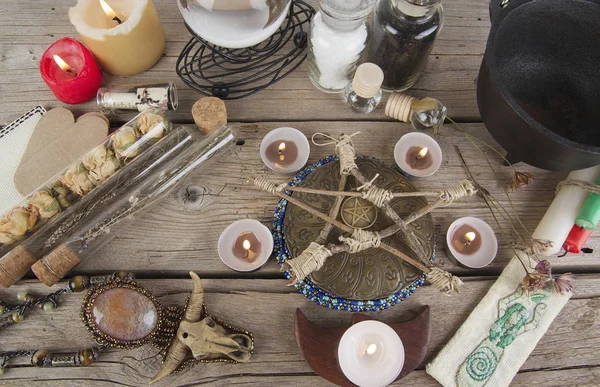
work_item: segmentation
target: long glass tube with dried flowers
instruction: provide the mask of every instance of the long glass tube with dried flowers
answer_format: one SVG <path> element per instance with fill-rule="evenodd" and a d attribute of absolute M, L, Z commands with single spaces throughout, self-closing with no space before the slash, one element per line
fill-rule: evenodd
<path fill-rule="evenodd" d="M 174 129 L 160 141 L 153 145 L 137 163 L 133 163 L 119 175 L 110 188 L 105 190 L 75 212 L 59 228 L 53 229 L 52 234 L 45 234 L 44 249 L 53 249 L 31 267 L 40 281 L 50 286 L 56 282 L 79 262 L 93 255 L 98 248 L 114 237 L 115 232 L 108 232 L 119 223 L 132 220 L 134 215 L 149 208 L 159 200 L 167 195 L 192 171 L 205 164 L 207 160 L 228 148 L 235 140 L 235 133 L 231 127 L 225 126 L 207 136 L 203 136 L 196 128 L 182 127 Z"/>

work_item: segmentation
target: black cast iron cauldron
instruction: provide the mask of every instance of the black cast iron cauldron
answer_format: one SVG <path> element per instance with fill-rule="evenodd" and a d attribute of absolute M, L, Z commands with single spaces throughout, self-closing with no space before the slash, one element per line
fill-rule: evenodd
<path fill-rule="evenodd" d="M 600 0 L 492 0 L 490 5 L 491 29 L 478 80 L 477 95 L 479 110 L 486 127 L 499 144 L 508 151 L 508 159 L 512 162 L 523 161 L 531 165 L 549 170 L 571 171 L 600 164 Z"/>

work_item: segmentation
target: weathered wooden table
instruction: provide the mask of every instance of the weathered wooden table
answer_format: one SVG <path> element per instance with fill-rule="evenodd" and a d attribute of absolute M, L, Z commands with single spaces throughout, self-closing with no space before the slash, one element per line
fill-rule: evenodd
<path fill-rule="evenodd" d="M 115 240 L 94 257 L 80 264 L 73 273 L 96 274 L 122 270 L 134 270 L 142 285 L 157 293 L 163 304 L 182 304 L 191 285 L 187 272 L 194 269 L 204 280 L 208 305 L 214 314 L 254 332 L 256 339 L 256 352 L 250 363 L 238 365 L 202 364 L 164 380 L 163 385 L 282 385 L 305 386 L 330 385 L 311 370 L 300 354 L 294 339 L 294 312 L 299 306 L 312 321 L 329 326 L 349 324 L 350 314 L 320 308 L 288 286 L 274 260 L 255 273 L 241 274 L 231 271 L 219 260 L 216 250 L 219 234 L 231 221 L 253 217 L 269 225 L 277 199 L 253 189 L 247 177 L 268 172 L 258 156 L 259 141 L 269 130 L 284 125 L 298 128 L 308 136 L 318 131 L 333 134 L 361 130 L 355 142 L 360 152 L 391 162 L 395 141 L 409 129 L 407 125 L 389 120 L 383 113 L 383 102 L 375 113 L 366 116 L 353 114 L 337 96 L 317 92 L 308 79 L 305 64 L 278 84 L 252 97 L 227 103 L 230 120 L 247 141 L 204 169 L 195 171 L 183 186 L 150 212 L 138 217 L 133 227 L 119 229 Z M 600 356 L 597 350 L 600 340 L 600 264 L 596 254 L 551 259 L 555 273 L 570 271 L 577 274 L 574 295 L 513 380 L 516 386 L 598 385 L 600 378 Z M 49 44 L 64 36 L 78 37 L 66 14 L 74 0 L 4 1 L 0 5 L 0 122 L 8 122 L 39 103 L 49 109 L 61 105 L 46 88 L 38 72 L 38 60 Z M 447 105 L 451 117 L 464 124 L 468 131 L 493 144 L 479 117 L 476 102 L 476 79 L 489 29 L 488 4 L 483 0 L 456 0 L 445 3 L 445 25 L 431 55 L 427 68 L 411 94 L 438 98 Z M 398 321 L 422 304 L 431 305 L 433 319 L 433 337 L 427 359 L 432 360 L 487 291 L 510 257 L 507 241 L 501 239 L 498 257 L 490 267 L 469 272 L 450 263 L 440 243 L 437 252 L 441 266 L 462 276 L 466 285 L 461 293 L 447 298 L 428 286 L 418 290 L 410 299 L 376 316 L 383 321 Z M 146 385 L 159 366 L 159 360 L 150 348 L 106 353 L 92 368 L 35 368 L 22 361 L 22 366 L 8 369 L 0 381 L 0 385 Z M 93 344 L 89 335 L 78 319 L 81 295 L 63 295 L 60 308 L 51 313 L 34 310 L 20 323 L 0 332 L 0 351 L 23 349 L 76 349 Z M 175 61 L 189 37 L 174 0 L 154 0 L 168 38 L 165 55 L 153 69 L 129 78 L 106 76 L 103 84 L 176 81 L 180 92 L 180 109 L 170 117 L 177 123 L 192 124 L 190 108 L 199 95 L 185 86 L 175 75 Z M 501 159 L 492 153 L 488 155 L 500 172 L 500 181 L 490 171 L 484 159 L 465 138 L 446 126 L 437 138 L 444 152 L 444 164 L 435 176 L 415 182 L 420 189 L 432 190 L 466 177 L 453 145 L 459 146 L 480 183 L 507 205 L 501 190 L 511 178 L 511 169 L 501 166 Z M 512 195 L 518 213 L 529 230 L 534 229 L 553 197 L 554 188 L 567 174 L 546 172 L 521 164 L 518 169 L 535 173 L 535 183 Z M 479 216 L 498 229 L 481 198 L 474 198 L 433 213 L 440 240 L 453 220 L 466 215 Z M 27 289 L 39 295 L 49 290 L 30 278 L 0 293 L 0 300 L 14 299 L 18 290 Z M 438 384 L 424 372 L 424 365 L 397 384 L 420 386 Z M 94 102 L 70 107 L 76 115 L 97 109 Z M 327 155 L 329 151 L 314 147 L 310 162 Z M 201 195 L 190 197 L 185 195 L 188 186 L 201 187 Z M 600 248 L 600 233 L 590 240 L 589 247 Z M 121 116 L 113 119 L 114 127 L 128 118 Z"/>

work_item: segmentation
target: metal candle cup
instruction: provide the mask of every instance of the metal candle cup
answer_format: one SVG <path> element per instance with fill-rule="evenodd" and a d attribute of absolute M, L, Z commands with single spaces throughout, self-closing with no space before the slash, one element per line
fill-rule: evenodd
<path fill-rule="evenodd" d="M 367 320 L 353 325 L 343 334 L 338 347 L 338 363 L 346 378 L 356 385 L 362 387 L 382 387 L 391 384 L 400 374 L 404 364 L 405 356 L 403 343 L 397 333 L 387 324 L 373 320 Z"/>
<path fill-rule="evenodd" d="M 416 132 L 412 132 L 401 137 L 394 149 L 394 157 L 397 164 L 401 170 L 412 176 L 419 177 L 425 177 L 433 175 L 437 171 L 441 165 L 442 159 L 442 152 L 438 143 L 431 137 L 425 134 Z"/>
<path fill-rule="evenodd" d="M 230 224 L 222 233 L 218 242 L 218 254 L 225 265 L 234 270 L 240 272 L 250 272 L 258 269 L 266 263 L 272 252 L 273 248 L 273 240 L 272 235 L 269 229 L 261 223 L 256 220 L 250 219 L 243 219 Z"/>
<path fill-rule="evenodd" d="M 263 139 L 260 146 L 260 153 L 263 163 L 269 168 L 278 173 L 290 174 L 296 172 L 305 166 L 310 154 L 310 145 L 303 133 L 296 129 L 289 127 L 280 127 L 269 132 Z"/>
<path fill-rule="evenodd" d="M 470 268 L 481 268 L 490 264 L 496 256 L 498 248 L 498 244 L 496 236 L 493 230 L 486 222 L 478 218 L 472 217 L 463 217 L 453 222 L 448 229 L 446 236 L 446 241 L 447 253 L 450 259 L 461 267 Z"/>

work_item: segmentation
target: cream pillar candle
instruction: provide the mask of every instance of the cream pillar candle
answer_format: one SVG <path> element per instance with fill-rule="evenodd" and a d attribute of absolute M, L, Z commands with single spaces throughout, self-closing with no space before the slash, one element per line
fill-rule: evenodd
<path fill-rule="evenodd" d="M 574 224 L 575 219 L 582 207 L 585 200 L 590 193 L 578 187 L 569 186 L 560 190 L 553 201 L 535 230 L 533 234 L 533 239 L 547 240 L 552 242 L 552 246 L 546 251 L 544 255 L 553 255 L 559 252 L 562 246 Z M 572 172 L 568 175 L 567 180 L 582 180 L 590 182 L 595 182 L 600 175 L 600 165 L 589 168 Z"/>
<path fill-rule="evenodd" d="M 101 67 L 109 73 L 116 75 L 132 75 L 145 71 L 151 67 L 159 60 L 163 53 L 165 45 L 165 35 L 152 0 L 108 0 L 102 5 L 100 0 L 78 0 L 77 5 L 69 9 L 69 17 L 85 44 L 93 53 Z"/>

